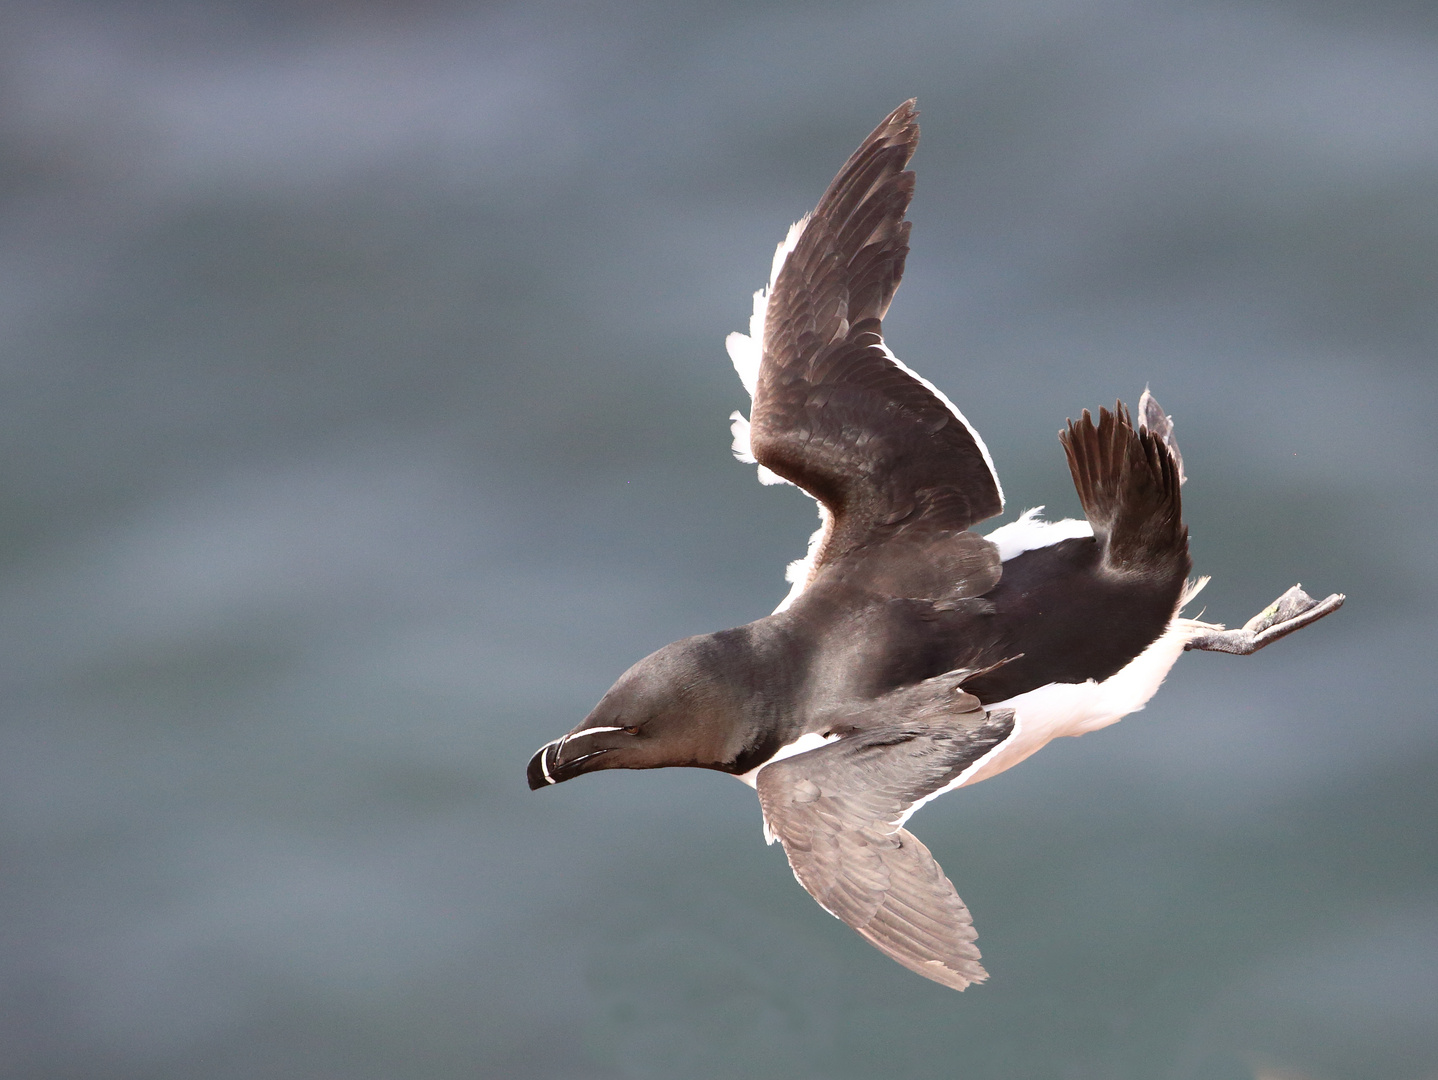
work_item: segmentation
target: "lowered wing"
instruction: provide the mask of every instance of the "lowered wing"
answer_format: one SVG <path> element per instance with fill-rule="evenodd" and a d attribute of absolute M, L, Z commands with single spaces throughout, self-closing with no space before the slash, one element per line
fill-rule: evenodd
<path fill-rule="evenodd" d="M 1013 733 L 1013 712 L 985 713 L 978 700 L 957 687 L 967 674 L 959 671 L 895 693 L 902 699 L 925 699 L 926 705 L 885 725 L 763 767 L 755 780 L 768 832 L 782 843 L 797 879 L 821 905 L 899 963 L 928 978 L 958 990 L 985 979 L 969 911 L 927 848 L 901 825 L 919 804 L 950 786 L 967 768 Z"/>

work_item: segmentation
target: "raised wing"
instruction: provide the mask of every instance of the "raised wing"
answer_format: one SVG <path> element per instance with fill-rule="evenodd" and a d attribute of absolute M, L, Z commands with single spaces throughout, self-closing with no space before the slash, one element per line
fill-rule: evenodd
<path fill-rule="evenodd" d="M 1002 511 L 1002 492 L 985 445 L 957 408 L 931 385 L 898 361 L 883 342 L 881 322 L 902 277 L 910 226 L 903 219 L 914 190 L 914 175 L 904 170 L 919 140 L 915 104 L 911 99 L 885 119 L 850 158 L 809 217 L 795 226 L 779 249 L 769 291 L 758 295 L 750 336 L 730 335 L 730 354 L 754 400 L 750 422 L 735 414 L 736 453 L 808 492 L 820 502 L 824 527 L 802 572 L 809 577 L 827 562 L 900 531 L 959 531 Z"/>
<path fill-rule="evenodd" d="M 755 780 L 768 832 L 782 843 L 797 880 L 824 907 L 897 962 L 930 979 L 959 990 L 988 977 L 980 962 L 970 912 L 927 848 L 901 825 L 916 807 L 960 777 L 963 771 L 1013 732 L 1013 713 L 1007 710 L 986 714 L 977 699 L 959 690 L 953 673 L 898 693 L 905 696 L 938 689 L 942 703 L 884 727 L 848 736 L 821 748 L 764 766 Z"/>

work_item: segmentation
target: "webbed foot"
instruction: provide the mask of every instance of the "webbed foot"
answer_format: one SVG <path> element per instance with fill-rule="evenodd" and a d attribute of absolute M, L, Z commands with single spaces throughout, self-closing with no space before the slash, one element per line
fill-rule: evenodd
<path fill-rule="evenodd" d="M 1248 655 L 1281 638 L 1337 610 L 1346 598 L 1344 594 L 1332 594 L 1320 601 L 1309 596 L 1299 585 L 1295 585 L 1239 629 L 1208 631 L 1188 642 L 1184 650 L 1214 651 L 1240 655 Z"/>

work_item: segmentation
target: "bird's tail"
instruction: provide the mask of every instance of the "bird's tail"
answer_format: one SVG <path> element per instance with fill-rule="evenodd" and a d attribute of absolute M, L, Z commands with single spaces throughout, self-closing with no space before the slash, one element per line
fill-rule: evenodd
<path fill-rule="evenodd" d="M 1113 412 L 1101 408 L 1097 424 L 1086 409 L 1078 422 L 1070 421 L 1060 436 L 1083 510 L 1102 548 L 1105 567 L 1120 573 L 1145 576 L 1186 576 L 1191 566 L 1187 544 L 1187 530 L 1182 520 L 1180 489 L 1183 477 L 1170 422 L 1155 430 L 1133 425 L 1126 407 L 1120 401 Z M 1149 396 L 1144 403 L 1149 412 L 1164 415 Z"/>

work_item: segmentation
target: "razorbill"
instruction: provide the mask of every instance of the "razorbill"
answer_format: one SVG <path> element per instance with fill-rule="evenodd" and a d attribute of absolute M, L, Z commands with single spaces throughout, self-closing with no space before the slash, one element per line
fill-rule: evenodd
<path fill-rule="evenodd" d="M 676 641 L 630 667 L 577 728 L 540 748 L 528 765 L 528 783 L 538 789 L 598 770 L 691 766 L 731 773 L 757 789 L 768 840 L 781 842 L 797 878 L 819 903 L 896 961 L 955 990 L 984 979 L 970 913 L 927 848 L 902 826 L 916 809 L 936 795 L 1001 773 L 1058 736 L 1085 734 L 1144 707 L 1184 649 L 1249 653 L 1337 609 L 1345 597 L 1335 593 L 1319 603 L 1296 586 L 1239 631 L 1180 616 L 1195 592 L 1180 496 L 1185 474 L 1170 420 L 1146 390 L 1133 417 L 1121 404 L 1069 423 L 1059 434 L 1086 521 L 1044 522 L 1034 510 L 983 537 L 972 530 L 1004 507 L 1003 492 L 984 441 L 951 400 L 889 352 L 880 327 L 905 267 L 914 174 L 905 170 L 919 140 L 914 100 L 889 114 L 844 165 L 812 213 L 793 226 L 776 253 L 768 286 L 756 294 L 749 334 L 731 334 L 727 349 L 753 403 L 750 417 L 733 414 L 734 453 L 758 466 L 761 481 L 794 483 L 817 501 L 822 525 L 788 575 L 793 587 L 775 612 L 748 625 Z"/>

